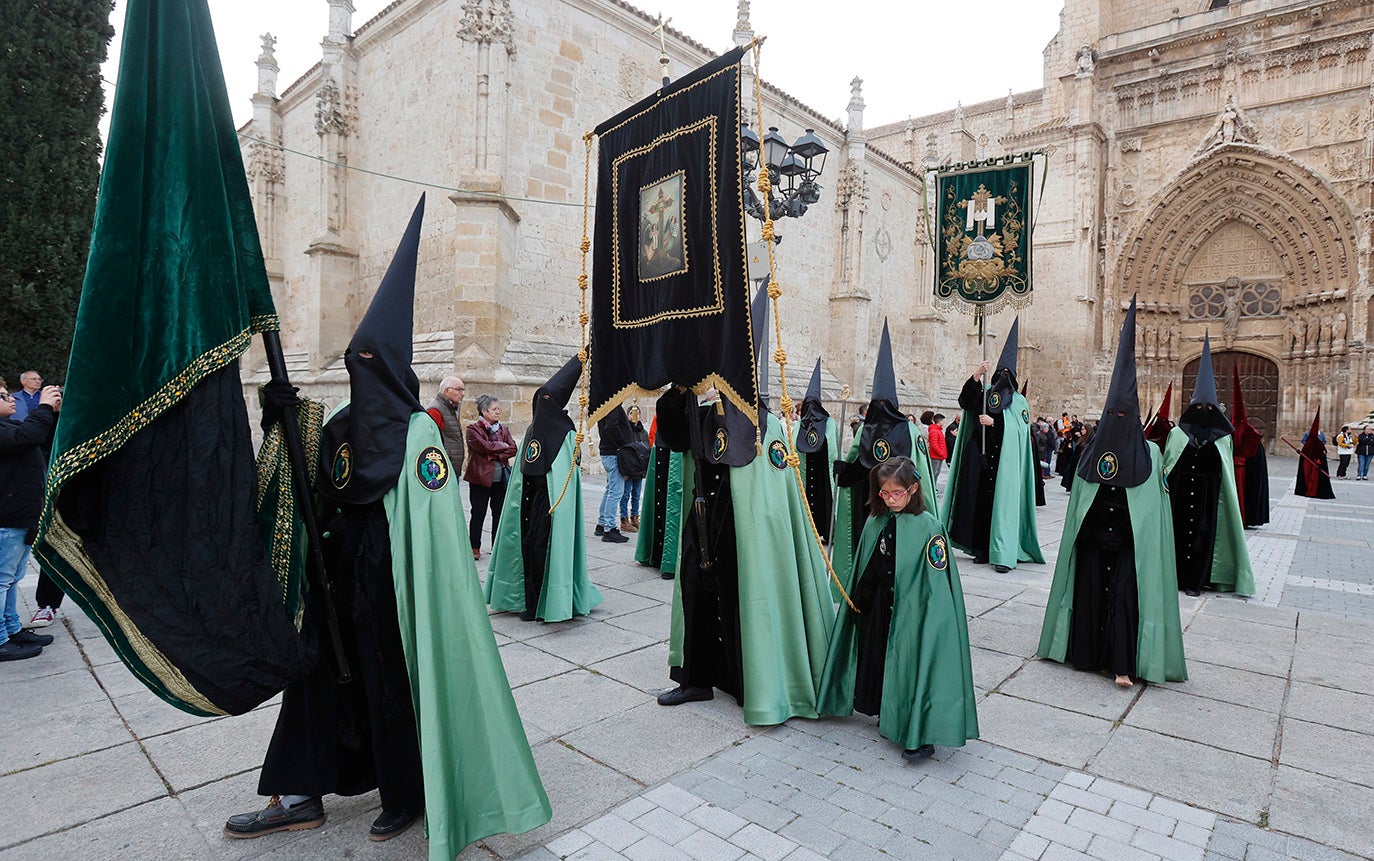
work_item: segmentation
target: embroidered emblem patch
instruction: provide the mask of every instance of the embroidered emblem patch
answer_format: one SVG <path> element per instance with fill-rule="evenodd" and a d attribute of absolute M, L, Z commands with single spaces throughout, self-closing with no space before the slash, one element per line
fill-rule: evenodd
<path fill-rule="evenodd" d="M 769 445 L 768 453 L 770 464 L 774 467 L 780 470 L 785 469 L 787 465 L 787 449 L 785 444 L 780 440 L 774 440 Z"/>
<path fill-rule="evenodd" d="M 537 440 L 531 440 L 527 443 L 524 458 L 527 463 L 534 463 L 540 458 L 542 451 L 541 443 Z"/>
<path fill-rule="evenodd" d="M 988 406 L 994 409 L 1000 408 L 1002 400 L 1002 394 L 998 391 L 994 390 L 988 393 Z"/>
<path fill-rule="evenodd" d="M 807 437 L 808 445 L 815 447 L 819 441 L 819 433 L 813 428 L 808 430 Z"/>
<path fill-rule="evenodd" d="M 449 477 L 450 471 L 443 453 L 439 448 L 431 446 L 423 450 L 417 459 L 416 466 L 416 475 L 420 484 L 430 491 L 437 491 L 446 485 Z"/>
<path fill-rule="evenodd" d="M 1023 420 L 1029 425 L 1029 413 L 1027 409 L 1022 409 L 1021 413 Z"/>
<path fill-rule="evenodd" d="M 945 537 L 938 533 L 929 540 L 926 550 L 927 559 L 931 567 L 938 571 L 944 571 L 948 566 L 948 551 Z"/>
<path fill-rule="evenodd" d="M 1119 465 L 1117 456 L 1111 452 L 1107 452 L 1101 456 L 1097 465 L 1097 471 L 1100 478 L 1104 480 L 1111 480 L 1119 473 Z"/>
<path fill-rule="evenodd" d="M 917 436 L 917 446 L 922 454 L 928 454 L 928 445 L 925 437 Z"/>
<path fill-rule="evenodd" d="M 886 461 L 891 455 L 891 447 L 887 440 L 879 438 L 874 444 L 872 452 L 874 460 L 881 462 Z"/>
<path fill-rule="evenodd" d="M 723 428 L 719 428 L 714 435 L 712 454 L 713 458 L 718 461 L 722 458 L 728 449 L 728 432 Z"/>
<path fill-rule="evenodd" d="M 331 480 L 336 489 L 343 489 L 351 479 L 352 471 L 352 456 L 350 443 L 345 442 L 337 450 L 331 465 Z"/>

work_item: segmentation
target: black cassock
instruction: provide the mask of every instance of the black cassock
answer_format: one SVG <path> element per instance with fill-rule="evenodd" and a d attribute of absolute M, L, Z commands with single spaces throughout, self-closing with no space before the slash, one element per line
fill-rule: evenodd
<path fill-rule="evenodd" d="M 854 588 L 853 600 L 861 612 L 857 616 L 857 659 L 854 700 L 854 710 L 867 715 L 878 715 L 881 707 L 886 655 L 895 595 L 895 559 L 897 518 L 891 517 L 881 533 L 877 546 Z"/>
<path fill-rule="evenodd" d="M 1209 587 L 1216 536 L 1222 465 L 1219 450 L 1212 443 L 1196 446 L 1188 443 L 1168 477 L 1175 536 L 1175 546 L 1179 589 L 1186 591 L 1201 591 Z M 1224 468 L 1232 469 L 1234 465 L 1227 463 Z"/>
<path fill-rule="evenodd" d="M 308 592 L 303 633 L 320 642 L 320 658 L 316 668 L 306 679 L 286 687 L 278 720 L 262 769 L 258 789 L 260 795 L 358 795 L 378 788 L 386 811 L 415 810 L 423 807 L 423 783 L 415 717 L 398 621 L 387 518 L 381 500 L 365 504 L 334 503 L 336 513 L 322 521 L 325 537 L 321 546 L 333 584 L 345 653 L 354 679 L 340 686 L 333 676 L 335 663 L 328 637 L 320 637 L 314 620 L 321 618 L 318 595 Z"/>
<path fill-rule="evenodd" d="M 993 415 L 993 426 L 983 427 L 975 418 L 982 413 L 984 396 L 981 384 L 971 377 L 966 381 L 959 397 L 959 406 L 973 419 L 960 432 L 967 435 L 959 465 L 959 473 L 950 479 L 956 482 L 955 507 L 950 521 L 949 538 L 955 544 L 976 549 L 977 558 L 986 558 L 989 548 L 996 479 L 1003 437 L 1004 419 L 1000 413 Z"/>
<path fill-rule="evenodd" d="M 830 544 L 832 540 L 832 530 L 834 515 L 834 496 L 832 492 L 831 475 L 833 456 L 829 449 L 828 440 L 822 439 L 819 448 L 806 456 L 803 476 L 805 494 L 816 528 L 825 544 Z"/>
<path fill-rule="evenodd" d="M 1076 669 L 1089 671 L 1108 670 L 1115 675 L 1134 675 L 1136 671 L 1136 648 L 1139 619 L 1137 577 L 1132 530 L 1126 490 L 1105 484 L 1100 486 L 1075 539 L 1076 564 L 1071 628 L 1066 657 Z"/>
<path fill-rule="evenodd" d="M 548 557 L 548 551 L 552 525 L 547 475 L 526 475 L 522 484 L 520 517 L 521 521 L 521 552 L 524 574 L 526 610 L 521 619 L 528 621 L 534 619 L 542 592 Z"/>

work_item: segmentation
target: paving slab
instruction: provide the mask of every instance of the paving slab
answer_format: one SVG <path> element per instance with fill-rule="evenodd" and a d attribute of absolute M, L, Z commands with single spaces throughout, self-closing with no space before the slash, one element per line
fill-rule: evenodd
<path fill-rule="evenodd" d="M 1107 744 L 1112 728 L 1110 721 L 1078 714 L 1066 713 L 1049 706 L 994 693 L 981 700 L 978 705 L 980 737 L 985 741 L 1055 763 L 1081 769 Z"/>
<path fill-rule="evenodd" d="M 602 660 L 624 654 L 650 645 L 667 637 L 667 632 L 661 637 L 652 637 L 604 624 L 586 622 L 578 625 L 538 634 L 525 639 L 525 643 L 574 664 L 585 667 Z"/>
<path fill-rule="evenodd" d="M 1200 610 L 1204 615 L 1232 618 L 1260 624 L 1267 624 L 1282 628 L 1291 629 L 1297 627 L 1299 612 L 1290 608 L 1268 606 L 1251 599 L 1218 593 L 1208 594 Z"/>
<path fill-rule="evenodd" d="M 1284 721 L 1280 765 L 1320 774 L 1328 777 L 1374 788 L 1374 736 L 1291 718 Z"/>
<path fill-rule="evenodd" d="M 718 721 L 693 713 L 670 714 L 673 710 L 649 701 L 641 705 L 571 732 L 562 737 L 563 743 L 645 784 L 657 783 L 748 737 L 743 728 L 732 733 Z"/>
<path fill-rule="evenodd" d="M 1294 680 L 1361 693 L 1368 692 L 1374 679 L 1374 647 L 1362 648 L 1357 643 L 1345 638 L 1304 630 L 1299 632 L 1292 676 Z"/>
<path fill-rule="evenodd" d="M 39 859 L 99 859 L 111 861 L 144 861 L 150 859 L 208 860 L 216 857 L 211 847 L 194 827 L 184 807 L 175 799 L 163 797 L 90 822 L 81 827 L 58 832 L 0 852 L 0 861 L 19 861 Z"/>
<path fill-rule="evenodd" d="M 1159 689 L 1226 702 L 1274 713 L 1281 712 L 1288 687 L 1287 679 L 1199 661 L 1187 663 L 1188 680 L 1181 682 L 1168 682 L 1155 686 Z"/>
<path fill-rule="evenodd" d="M 13 772 L 127 743 L 133 738 L 122 724 L 108 698 L 69 705 L 60 700 L 60 690 L 50 690 L 42 701 L 51 705 L 41 709 L 32 709 L 27 715 L 12 718 L 4 725 L 8 741 L 0 746 L 0 774 Z M 61 678 L 64 674 L 48 678 Z"/>
<path fill-rule="evenodd" d="M 991 650 L 972 646 L 970 650 L 975 688 L 985 692 L 994 689 L 1010 676 L 1022 668 L 1026 662 L 1025 658 Z"/>
<path fill-rule="evenodd" d="M 279 707 L 272 706 L 256 710 L 241 716 L 220 718 L 152 738 L 143 742 L 152 760 L 171 785 L 174 792 L 181 792 L 246 770 L 260 767 L 276 722 Z"/>
<path fill-rule="evenodd" d="M 1113 721 L 1121 719 L 1141 692 L 1140 686 L 1124 689 L 1116 685 L 1113 680 L 1097 673 L 1078 671 L 1067 665 L 1045 660 L 1034 660 L 1029 662 L 1017 673 L 999 686 L 996 692 L 1048 705 L 1061 709 Z"/>
<path fill-rule="evenodd" d="M 968 624 L 970 645 L 1022 658 L 1030 658 L 1035 654 L 1039 641 L 1040 625 L 1016 624 L 980 618 L 970 619 Z"/>
<path fill-rule="evenodd" d="M 1151 685 L 1142 695 L 1125 719 L 1126 724 L 1193 741 L 1213 747 L 1267 760 L 1273 756 L 1279 720 L 1278 714 L 1240 706 L 1202 697 L 1192 696 Z"/>
<path fill-rule="evenodd" d="M 1285 714 L 1292 717 L 1367 734 L 1374 734 L 1374 696 L 1299 682 L 1293 682 Z"/>
<path fill-rule="evenodd" d="M 562 735 L 610 716 L 622 713 L 649 700 L 645 693 L 607 677 L 584 670 L 577 670 L 527 685 L 514 691 L 517 706 L 529 733 L 531 726 L 539 731 L 530 733 L 532 742 Z"/>
<path fill-rule="evenodd" d="M 670 635 L 671 615 L 671 605 L 655 603 L 645 609 L 611 618 L 609 625 L 646 636 L 655 641 L 667 641 Z"/>
<path fill-rule="evenodd" d="M 1185 631 L 1183 636 L 1185 657 L 1189 665 L 1198 661 L 1284 678 L 1288 676 L 1295 647 L 1292 643 L 1281 645 L 1273 643 L 1252 645 L 1238 642 L 1232 639 Z"/>
<path fill-rule="evenodd" d="M 1374 821 L 1368 812 L 1374 809 L 1374 789 L 1302 771 L 1281 765 L 1278 770 L 1269 822 L 1270 828 L 1304 837 L 1325 845 L 1365 856 L 1374 856 Z"/>
<path fill-rule="evenodd" d="M 1268 800 L 1271 767 L 1268 761 L 1129 726 L 1118 729 L 1086 770 L 1115 781 L 1248 821 L 1257 821 Z"/>
<path fill-rule="evenodd" d="M 655 696 L 662 691 L 676 686 L 669 677 L 668 648 L 667 643 L 657 643 L 629 653 L 592 664 L 588 669 L 611 678 Z"/>
<path fill-rule="evenodd" d="M 510 686 L 514 689 L 577 669 L 576 665 L 522 642 L 512 642 L 499 647 L 499 652 Z"/>

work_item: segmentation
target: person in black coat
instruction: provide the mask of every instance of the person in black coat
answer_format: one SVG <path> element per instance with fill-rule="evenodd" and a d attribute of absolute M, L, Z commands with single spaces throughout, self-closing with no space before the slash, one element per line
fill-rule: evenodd
<path fill-rule="evenodd" d="M 51 636 L 24 631 L 16 609 L 18 584 L 25 574 L 42 507 L 46 467 L 46 452 L 51 445 L 62 398 L 59 387 L 49 386 L 42 390 L 39 401 L 22 422 L 11 420 L 16 410 L 15 401 L 7 390 L 0 397 L 0 609 L 0 661 L 19 660 L 33 657 L 54 640 Z"/>
<path fill-rule="evenodd" d="M 618 518 L 620 502 L 625 490 L 625 478 L 619 473 L 619 450 L 635 440 L 634 432 L 623 406 L 618 405 L 608 414 L 599 420 L 597 425 L 600 441 L 598 450 L 605 470 L 606 486 L 599 512 L 595 535 L 601 536 L 603 542 L 624 543 L 630 540 L 620 531 Z"/>

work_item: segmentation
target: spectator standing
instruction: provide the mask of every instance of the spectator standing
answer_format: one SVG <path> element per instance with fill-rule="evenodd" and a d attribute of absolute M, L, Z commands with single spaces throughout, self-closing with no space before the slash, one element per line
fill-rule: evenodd
<path fill-rule="evenodd" d="M 931 462 L 932 476 L 932 483 L 937 483 L 943 466 L 948 458 L 948 446 L 943 424 L 945 418 L 944 414 L 934 413 L 931 417 L 928 427 L 929 457 Z"/>
<path fill-rule="evenodd" d="M 1356 442 L 1357 472 L 1357 480 L 1368 480 L 1368 475 L 1371 462 L 1374 458 L 1374 432 L 1367 426 L 1363 426 Z"/>
<path fill-rule="evenodd" d="M 509 460 L 518 452 L 509 429 L 500 421 L 501 411 L 500 402 L 493 396 L 485 394 L 477 397 L 479 418 L 466 428 L 466 445 L 468 457 L 464 479 L 469 482 L 471 507 L 469 533 L 474 560 L 480 558 L 481 537 L 488 507 L 491 511 L 493 537 L 497 528 L 510 474 Z"/>
<path fill-rule="evenodd" d="M 633 438 L 629 444 L 641 446 L 643 468 L 636 464 L 632 467 L 621 461 L 620 453 L 617 453 L 618 466 L 622 468 L 625 489 L 619 505 L 619 527 L 622 532 L 637 532 L 639 527 L 641 498 L 641 488 L 645 477 L 650 450 L 649 435 L 641 419 L 641 412 L 639 406 L 631 406 L 626 412 Z"/>
<path fill-rule="evenodd" d="M 1335 477 L 1339 479 L 1346 479 L 1350 462 L 1355 453 L 1357 445 L 1355 436 L 1350 430 L 1349 426 L 1342 426 L 1341 431 L 1336 435 L 1335 442 L 1338 452 L 1338 469 Z"/>
<path fill-rule="evenodd" d="M 619 528 L 618 518 L 620 503 L 625 491 L 625 481 L 619 470 L 619 450 L 635 440 L 625 408 L 618 406 L 598 422 L 599 450 L 606 478 L 606 486 L 599 512 L 595 534 L 602 537 L 604 543 L 626 543 L 628 539 Z"/>
<path fill-rule="evenodd" d="M 24 630 L 17 612 L 18 584 L 26 572 L 31 545 L 35 537 L 42 506 L 46 466 L 45 450 L 51 445 L 57 414 L 61 407 L 61 393 L 56 386 L 42 389 L 37 403 L 22 422 L 13 421 L 17 399 L 0 389 L 0 661 L 21 660 L 37 656 L 54 638 Z"/>
<path fill-rule="evenodd" d="M 12 394 L 15 409 L 12 421 L 23 422 L 32 410 L 36 408 L 39 404 L 43 386 L 43 379 L 37 371 L 29 370 L 20 374 L 21 390 Z M 44 444 L 45 451 L 48 444 Z"/>
<path fill-rule="evenodd" d="M 950 423 L 944 432 L 947 452 L 953 451 L 960 425 L 960 418 L 956 417 Z"/>
<path fill-rule="evenodd" d="M 460 420 L 461 407 L 465 394 L 465 383 L 457 376 L 448 376 L 442 380 L 435 398 L 427 410 L 440 427 L 445 452 L 448 456 L 453 473 L 462 475 L 465 461 L 465 432 Z"/>

